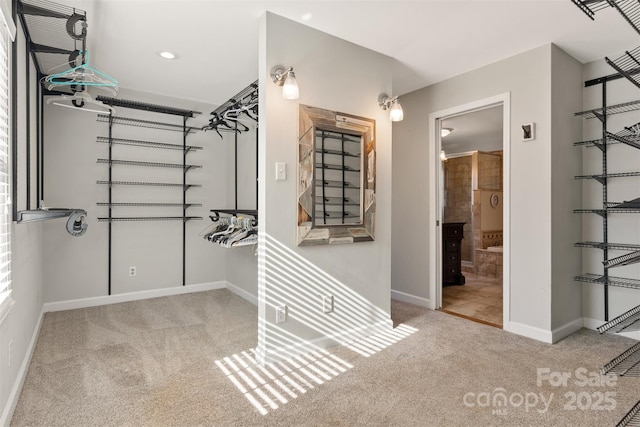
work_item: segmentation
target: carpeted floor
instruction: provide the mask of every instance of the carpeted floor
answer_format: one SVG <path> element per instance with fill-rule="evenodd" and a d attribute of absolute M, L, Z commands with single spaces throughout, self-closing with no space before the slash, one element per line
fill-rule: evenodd
<path fill-rule="evenodd" d="M 640 397 L 640 379 L 622 377 L 608 384 L 596 374 L 601 366 L 634 343 L 630 340 L 584 330 L 552 346 L 487 326 L 404 303 L 392 302 L 392 316 L 397 329 L 351 345 L 266 367 L 254 365 L 251 349 L 257 344 L 257 308 L 225 290 L 219 290 L 47 314 L 12 424 L 16 426 L 178 426 L 189 425 L 384 426 L 472 426 L 494 425 L 517 426 L 614 426 Z"/>

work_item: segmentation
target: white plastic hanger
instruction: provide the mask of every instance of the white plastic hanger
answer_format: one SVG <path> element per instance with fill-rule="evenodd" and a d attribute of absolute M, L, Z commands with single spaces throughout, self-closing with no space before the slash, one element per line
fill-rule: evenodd
<path fill-rule="evenodd" d="M 77 92 L 72 95 L 63 95 L 52 97 L 47 100 L 47 104 L 51 103 L 58 106 L 75 109 L 81 111 L 98 113 L 102 114 L 107 113 L 111 113 L 115 114 L 115 109 L 99 101 L 94 100 L 90 94 L 86 89 L 82 91 Z M 103 109 L 87 108 L 87 105 L 95 105 L 100 107 Z"/>

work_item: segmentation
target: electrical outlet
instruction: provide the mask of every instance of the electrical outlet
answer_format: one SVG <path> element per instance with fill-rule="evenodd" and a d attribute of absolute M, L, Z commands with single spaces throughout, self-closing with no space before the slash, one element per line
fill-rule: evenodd
<path fill-rule="evenodd" d="M 275 308 L 276 312 L 276 323 L 282 323 L 286 322 L 287 318 L 287 308 L 286 304 Z"/>
<path fill-rule="evenodd" d="M 137 270 L 136 266 L 130 266 L 129 269 L 129 276 L 131 277 L 135 277 L 137 274 Z"/>
<path fill-rule="evenodd" d="M 322 297 L 322 309 L 323 313 L 329 313 L 333 312 L 334 308 L 334 297 L 331 295 L 327 295 Z"/>
<path fill-rule="evenodd" d="M 14 341 L 10 340 L 8 346 L 8 365 L 10 368 L 11 364 L 13 349 L 13 342 Z"/>

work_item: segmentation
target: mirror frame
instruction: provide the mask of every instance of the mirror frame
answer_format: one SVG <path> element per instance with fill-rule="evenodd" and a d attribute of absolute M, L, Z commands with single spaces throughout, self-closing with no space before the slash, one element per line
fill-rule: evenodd
<path fill-rule="evenodd" d="M 297 237 L 298 245 L 341 244 L 370 241 L 374 241 L 375 229 L 375 212 L 376 202 L 375 195 L 376 181 L 375 120 L 340 112 L 299 104 L 299 129 L 298 146 L 297 203 L 298 216 Z M 361 137 L 360 210 L 362 222 L 357 224 L 331 225 L 314 225 L 315 205 L 315 170 L 316 166 L 315 145 L 316 129 L 359 135 Z"/>

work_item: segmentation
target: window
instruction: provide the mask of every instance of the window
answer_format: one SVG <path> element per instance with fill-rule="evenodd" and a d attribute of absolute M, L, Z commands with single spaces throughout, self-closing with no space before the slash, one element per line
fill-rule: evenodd
<path fill-rule="evenodd" d="M 5 0 L 0 0 L 0 127 L 0 324 L 6 316 L 13 303 L 11 296 L 11 218 L 10 155 L 10 97 L 9 92 L 10 88 L 9 55 L 12 41 L 15 36 L 15 28 Z"/>

